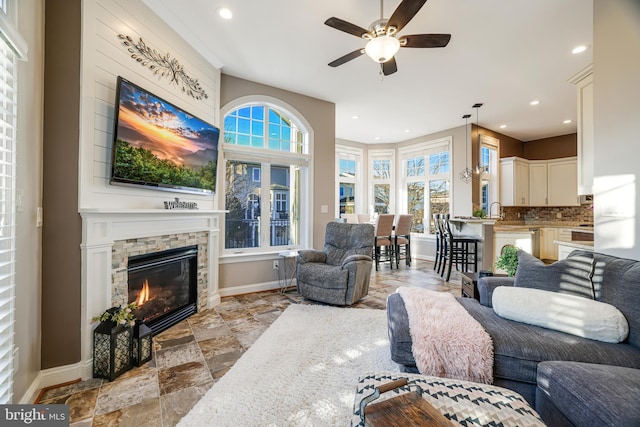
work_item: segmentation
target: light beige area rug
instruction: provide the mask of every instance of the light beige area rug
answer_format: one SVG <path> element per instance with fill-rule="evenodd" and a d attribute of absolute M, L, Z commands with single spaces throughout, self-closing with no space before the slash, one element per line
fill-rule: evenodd
<path fill-rule="evenodd" d="M 180 422 L 178 427 L 206 426 L 344 426 L 350 423 L 358 377 L 373 371 L 398 371 L 397 365 L 391 361 L 387 331 L 386 312 L 382 310 L 343 308 L 309 305 L 291 305 L 259 338 L 223 377 L 218 381 Z"/>

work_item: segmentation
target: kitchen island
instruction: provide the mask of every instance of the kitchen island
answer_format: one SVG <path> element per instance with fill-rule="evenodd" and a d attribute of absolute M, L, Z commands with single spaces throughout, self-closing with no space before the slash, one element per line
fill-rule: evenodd
<path fill-rule="evenodd" d="M 496 219 L 488 219 L 465 217 L 458 217 L 449 219 L 452 225 L 452 232 L 456 235 L 472 237 L 479 239 L 478 248 L 478 270 L 491 270 L 493 265 L 494 239 L 494 233 L 493 229 Z"/>

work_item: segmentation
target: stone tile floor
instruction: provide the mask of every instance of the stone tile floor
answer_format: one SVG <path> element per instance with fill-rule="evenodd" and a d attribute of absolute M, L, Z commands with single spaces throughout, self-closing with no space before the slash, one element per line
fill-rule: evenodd
<path fill-rule="evenodd" d="M 99 379 L 92 379 L 66 386 L 50 389 L 43 393 L 38 403 L 56 403 L 69 405 L 71 427 L 129 426 L 142 427 L 174 426 L 218 379 L 222 377 L 252 344 L 290 304 L 315 304 L 303 298 L 292 288 L 284 294 L 274 291 L 263 292 L 222 298 L 220 306 L 196 314 L 154 337 L 154 357 L 150 362 L 127 372 L 112 382 Z M 387 296 L 402 285 L 411 285 L 461 295 L 460 274 L 453 271 L 450 282 L 446 282 L 433 271 L 433 262 L 417 261 L 410 267 L 401 264 L 400 269 L 390 270 L 388 265 L 381 266 L 379 271 L 372 270 L 369 294 L 353 306 L 361 308 L 385 309 Z"/>

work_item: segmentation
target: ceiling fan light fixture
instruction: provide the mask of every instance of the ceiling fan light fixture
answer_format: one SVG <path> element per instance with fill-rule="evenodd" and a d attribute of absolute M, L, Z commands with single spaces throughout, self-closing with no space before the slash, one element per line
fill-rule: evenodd
<path fill-rule="evenodd" d="M 400 48 L 400 42 L 395 37 L 384 35 L 369 40 L 365 47 L 365 53 L 376 62 L 383 63 L 389 61 L 397 53 Z"/>

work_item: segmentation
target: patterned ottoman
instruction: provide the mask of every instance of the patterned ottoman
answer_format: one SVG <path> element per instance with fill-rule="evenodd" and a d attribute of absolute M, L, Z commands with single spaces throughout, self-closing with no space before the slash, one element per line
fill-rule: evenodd
<path fill-rule="evenodd" d="M 513 426 L 524 427 L 545 425 L 538 415 L 519 394 L 507 389 L 490 385 L 416 374 L 393 372 L 378 372 L 364 375 L 359 378 L 355 396 L 353 417 L 351 422 L 351 426 L 362 426 L 360 415 L 360 403 L 363 398 L 372 394 L 375 387 L 403 378 L 408 380 L 409 384 L 383 394 L 376 400 L 372 404 L 410 392 L 422 390 L 422 397 L 437 409 L 447 418 L 453 422 L 465 426 Z"/>

